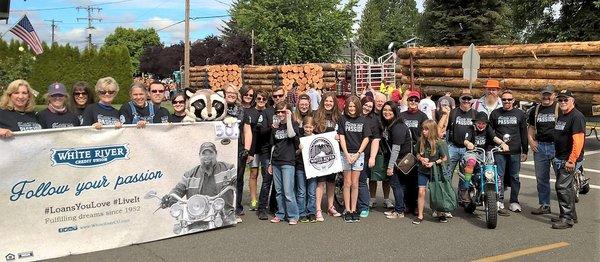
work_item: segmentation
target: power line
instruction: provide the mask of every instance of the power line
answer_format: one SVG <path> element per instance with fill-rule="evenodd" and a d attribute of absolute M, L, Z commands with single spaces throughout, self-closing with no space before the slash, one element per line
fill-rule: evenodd
<path fill-rule="evenodd" d="M 208 16 L 194 17 L 190 17 L 190 20 L 206 19 L 217 18 L 221 18 L 228 17 L 231 15 L 218 15 L 214 16 Z M 156 31 L 158 32 L 176 25 L 184 22 L 186 20 L 183 20 L 176 22 L 170 25 L 164 27 L 157 30 Z"/>
<path fill-rule="evenodd" d="M 75 9 L 79 10 L 82 9 L 86 10 L 88 14 L 87 18 L 77 18 L 77 21 L 82 20 L 87 20 L 88 22 L 88 28 L 87 26 L 88 32 L 88 48 L 92 49 L 92 37 L 91 30 L 96 28 L 92 26 L 92 22 L 95 21 L 100 21 L 103 19 L 92 17 L 93 10 L 99 12 L 103 9 L 101 8 L 90 6 L 80 6 Z"/>
<path fill-rule="evenodd" d="M 55 43 L 55 30 L 57 26 L 55 23 L 62 23 L 62 21 L 58 21 L 54 19 L 50 19 L 52 20 L 44 20 L 47 21 L 51 22 L 51 28 L 52 32 L 51 37 L 52 43 Z"/>
<path fill-rule="evenodd" d="M 45 11 L 58 10 L 71 9 L 75 9 L 78 7 L 74 6 L 66 6 L 62 7 L 47 8 L 27 9 L 21 9 L 11 10 L 11 12 L 18 12 L 37 11 Z M 99 6 L 113 4 L 114 4 L 133 1 L 134 0 L 123 0 L 119 1 L 109 2 L 93 4 L 89 5 L 90 6 Z"/>

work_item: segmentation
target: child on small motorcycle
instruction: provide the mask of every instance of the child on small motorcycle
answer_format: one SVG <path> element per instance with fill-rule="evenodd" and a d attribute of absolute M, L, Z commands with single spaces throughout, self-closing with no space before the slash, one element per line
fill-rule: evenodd
<path fill-rule="evenodd" d="M 476 116 L 473 120 L 474 126 L 474 131 L 468 131 L 465 137 L 464 144 L 468 150 L 472 150 L 476 147 L 482 148 L 486 151 L 491 150 L 495 145 L 500 145 L 503 151 L 508 151 L 508 145 L 501 139 L 496 136 L 494 131 L 491 126 L 488 125 L 489 121 L 487 115 L 483 112 L 478 112 Z M 472 202 L 470 194 L 471 188 L 471 179 L 473 179 L 473 184 L 477 184 L 479 180 L 479 170 L 476 156 L 467 152 L 464 157 L 462 165 L 462 173 L 465 177 L 460 177 L 459 190 L 459 202 L 463 207 Z"/>

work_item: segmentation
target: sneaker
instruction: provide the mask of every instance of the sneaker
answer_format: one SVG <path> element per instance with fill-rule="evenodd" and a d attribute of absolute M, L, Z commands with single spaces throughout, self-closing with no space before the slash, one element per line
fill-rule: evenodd
<path fill-rule="evenodd" d="M 418 225 L 422 223 L 421 222 L 423 221 L 423 218 L 415 218 L 412 222 L 412 224 Z"/>
<path fill-rule="evenodd" d="M 504 208 L 504 203 L 499 201 L 498 202 L 498 209 L 504 209 L 505 207 Z"/>
<path fill-rule="evenodd" d="M 551 211 L 550 206 L 545 205 L 541 205 L 538 209 L 531 211 L 531 214 L 536 215 L 551 214 Z"/>
<path fill-rule="evenodd" d="M 369 216 L 369 212 L 368 210 L 365 210 L 361 211 L 359 216 L 362 218 L 367 218 Z"/>
<path fill-rule="evenodd" d="M 236 211 L 236 215 L 238 216 L 242 216 L 246 214 L 245 213 L 243 209 L 244 208 L 240 209 L 242 210 Z"/>
<path fill-rule="evenodd" d="M 288 223 L 290 225 L 297 225 L 298 221 L 296 220 L 290 219 Z"/>
<path fill-rule="evenodd" d="M 345 213 L 344 211 L 343 218 L 346 223 L 350 223 L 353 222 L 352 219 L 352 214 L 350 212 L 346 211 Z"/>
<path fill-rule="evenodd" d="M 303 223 L 307 223 L 310 222 L 307 216 L 303 216 L 299 218 L 299 222 Z"/>
<path fill-rule="evenodd" d="M 552 217 L 551 220 L 551 222 L 558 222 L 562 220 L 562 218 L 560 217 Z M 573 223 L 578 223 L 578 221 L 576 218 L 571 220 L 573 220 Z"/>
<path fill-rule="evenodd" d="M 561 219 L 561 221 L 556 221 L 558 222 L 553 223 L 551 227 L 554 229 L 565 229 L 572 228 L 573 226 L 573 224 L 566 221 L 568 220 L 564 219 Z"/>
<path fill-rule="evenodd" d="M 267 220 L 269 219 L 266 210 L 260 210 L 262 211 L 258 211 L 258 219 L 261 220 Z"/>
<path fill-rule="evenodd" d="M 389 199 L 384 199 L 383 205 L 385 205 L 383 206 L 389 209 L 394 208 L 394 203 Z"/>
<path fill-rule="evenodd" d="M 444 216 L 447 218 L 453 218 L 453 215 L 449 212 L 444 212 L 443 215 Z"/>
<path fill-rule="evenodd" d="M 510 204 L 509 209 L 511 211 L 517 213 L 522 211 L 520 204 L 518 202 L 514 202 Z"/>
<path fill-rule="evenodd" d="M 444 216 L 440 216 L 439 218 L 439 222 L 442 223 L 447 223 L 448 221 L 448 219 Z"/>
<path fill-rule="evenodd" d="M 384 214 L 386 216 L 390 215 L 396 211 L 385 211 Z"/>
<path fill-rule="evenodd" d="M 273 217 L 270 221 L 272 223 L 280 223 L 281 221 L 281 219 L 277 217 Z"/>
<path fill-rule="evenodd" d="M 323 222 L 324 220 L 324 216 L 323 218 L 322 212 L 321 210 L 317 210 L 316 215 L 316 221 L 319 222 Z"/>
<path fill-rule="evenodd" d="M 308 219 L 310 223 L 314 223 L 317 222 L 317 219 L 315 214 L 310 214 L 308 217 Z"/>
<path fill-rule="evenodd" d="M 437 211 L 433 211 L 432 216 L 432 217 L 436 218 L 440 216 L 438 212 Z"/>
<path fill-rule="evenodd" d="M 235 217 L 236 223 L 242 223 L 243 222 L 242 218 L 236 215 Z"/>
<path fill-rule="evenodd" d="M 257 200 L 253 200 L 250 202 L 250 206 L 249 210 L 252 211 L 256 211 L 258 208 L 258 202 Z"/>
<path fill-rule="evenodd" d="M 394 211 L 393 211 L 387 215 L 386 214 L 386 218 L 390 219 L 394 219 L 403 218 L 404 216 L 404 214 L 402 213 L 398 213 Z"/>
<path fill-rule="evenodd" d="M 356 211 L 351 213 L 353 222 L 360 222 L 360 217 L 359 215 Z"/>
<path fill-rule="evenodd" d="M 371 198 L 369 203 L 369 207 L 372 208 L 373 208 L 376 202 L 376 198 Z"/>
<path fill-rule="evenodd" d="M 328 209 L 328 214 L 331 216 L 335 217 L 339 217 L 342 215 L 334 208 L 336 207 L 332 206 Z"/>
<path fill-rule="evenodd" d="M 508 217 L 506 216 L 510 216 L 510 214 L 508 210 L 504 208 L 499 208 L 498 211 L 498 215 Z"/>

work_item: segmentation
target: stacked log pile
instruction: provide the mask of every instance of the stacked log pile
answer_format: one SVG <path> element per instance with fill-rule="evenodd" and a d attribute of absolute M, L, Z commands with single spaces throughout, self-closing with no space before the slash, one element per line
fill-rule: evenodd
<path fill-rule="evenodd" d="M 556 90 L 568 89 L 574 93 L 578 102 L 593 104 L 600 104 L 600 41 L 592 42 L 562 43 L 490 46 L 481 46 L 477 47 L 481 60 L 478 76 L 473 92 L 478 95 L 482 93 L 485 81 L 489 79 L 496 79 L 500 81 L 501 88 L 515 90 L 517 99 L 534 101 L 539 98 L 539 89 L 548 84 L 552 84 Z M 462 88 L 468 88 L 469 83 L 462 78 L 462 55 L 467 49 L 466 45 L 459 47 L 433 47 L 405 48 L 398 51 L 398 55 L 401 72 L 404 76 L 397 72 L 397 80 L 404 84 L 410 84 L 410 64 L 412 59 L 414 69 L 415 83 L 434 95 L 440 95 L 447 91 L 458 94 Z"/>
<path fill-rule="evenodd" d="M 335 88 L 337 81 L 341 81 L 349 68 L 347 64 L 303 64 L 299 65 L 256 66 L 244 66 L 239 72 L 235 69 L 229 70 L 230 65 L 208 66 L 199 66 L 190 68 L 190 80 L 192 87 L 203 88 L 209 87 L 214 90 L 222 88 L 225 82 L 230 80 L 239 88 L 242 84 L 257 89 L 266 89 L 270 91 L 278 86 L 284 87 L 286 90 L 290 90 L 295 82 L 298 84 L 298 92 L 303 92 L 312 85 L 317 89 L 333 90 Z M 210 70 L 215 67 L 217 70 Z M 236 80 L 239 79 L 239 84 Z"/>

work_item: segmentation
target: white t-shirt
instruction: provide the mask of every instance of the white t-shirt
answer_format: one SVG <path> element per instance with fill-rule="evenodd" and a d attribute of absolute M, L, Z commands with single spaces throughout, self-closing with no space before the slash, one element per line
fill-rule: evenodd
<path fill-rule="evenodd" d="M 419 110 L 426 114 L 428 118 L 433 120 L 435 115 L 436 105 L 432 100 L 428 98 L 423 98 L 425 99 L 420 100 L 418 107 Z"/>
<path fill-rule="evenodd" d="M 307 94 L 310 98 L 311 106 L 311 110 L 315 111 L 318 109 L 321 99 L 321 95 L 316 90 L 311 88 L 307 92 Z"/>

